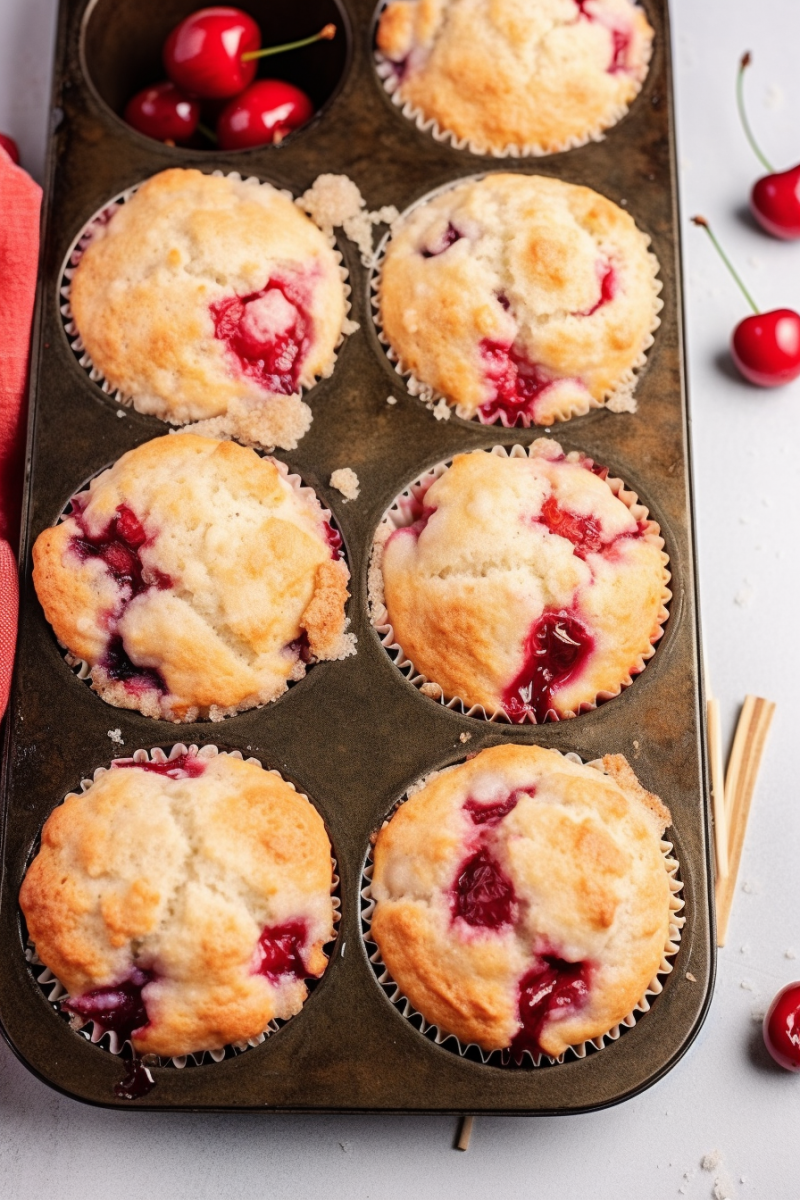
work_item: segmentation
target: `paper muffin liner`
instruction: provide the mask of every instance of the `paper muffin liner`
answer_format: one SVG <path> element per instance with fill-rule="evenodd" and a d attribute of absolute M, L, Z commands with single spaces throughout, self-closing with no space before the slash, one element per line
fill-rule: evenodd
<path fill-rule="evenodd" d="M 114 196 L 88 220 L 70 246 L 59 276 L 59 309 L 63 326 L 69 345 L 79 364 L 89 377 L 114 404 L 136 409 L 135 398 L 113 387 L 94 363 L 84 345 L 71 309 L 71 283 L 78 265 L 86 249 L 94 239 L 98 231 L 109 223 L 117 211 L 126 204 L 147 180 L 145 179 Z M 310 387 L 299 387 L 294 395 L 300 400 L 322 379 L 332 375 L 340 348 L 347 337 L 360 326 L 350 318 L 352 290 L 347 269 L 334 237 L 323 234 L 336 255 L 345 298 L 345 313 L 341 330 L 329 366 Z M 209 173 L 215 177 L 232 179 L 253 187 L 270 186 L 295 203 L 295 198 L 290 191 L 253 176 L 244 177 L 238 172 L 217 170 Z M 190 422 L 182 422 L 166 417 L 156 417 L 168 426 L 176 426 L 190 429 L 221 418 L 203 418 Z M 273 450 L 275 446 L 266 446 L 236 435 L 234 439 L 257 449 Z"/>
<path fill-rule="evenodd" d="M 38 957 L 33 941 L 29 937 L 25 951 L 25 957 L 33 978 L 57 1015 L 68 1022 L 77 1035 L 117 1057 L 139 1061 L 146 1071 L 153 1067 L 184 1068 L 218 1063 L 237 1056 L 263 1043 L 266 1039 L 302 1013 L 305 1004 L 294 1017 L 273 1019 L 261 1034 L 245 1041 L 231 1043 L 220 1049 L 198 1051 L 191 1054 L 170 1057 L 147 1054 L 140 1059 L 135 1054 L 129 1039 L 121 1039 L 116 1031 L 106 1031 L 90 1019 L 85 1021 L 77 1014 L 64 1014 L 59 1004 L 69 993 L 57 977 Z M 111 765 L 117 762 L 166 762 L 186 754 L 195 755 L 202 759 L 211 759 L 221 755 L 243 760 L 242 752 L 221 750 L 215 745 L 196 746 L 179 743 L 172 746 L 168 754 L 158 747 L 150 751 L 139 749 L 130 757 L 113 759 Z M 337 938 L 336 928 L 341 919 L 340 882 L 336 860 L 331 857 L 333 871 L 331 888 L 334 932 L 329 948 Z M 111 767 L 98 767 L 90 778 L 81 779 L 80 792 L 85 793 L 93 783 Z M 309 978 L 305 981 L 309 995 L 326 974 L 324 970 L 322 976 Z M 296 791 L 295 786 L 274 768 L 269 771 Z M 258 759 L 251 757 L 244 760 L 265 769 Z M 40 848 L 38 842 L 31 856 L 31 862 Z M 305 794 L 298 792 L 301 797 L 311 802 Z M 70 792 L 63 799 L 79 794 Z M 154 1081 L 148 1071 L 150 1085 Z"/>
<path fill-rule="evenodd" d="M 331 511 L 325 507 L 314 489 L 308 485 L 282 461 L 269 455 L 281 475 L 305 503 L 312 499 L 319 505 L 322 520 L 339 534 L 339 527 Z M 93 686 L 90 664 L 56 639 L 65 661 L 77 678 L 84 682 L 107 704 L 110 711 L 139 711 L 111 704 Z M 199 718 L 191 708 L 183 721 L 173 722 L 186 724 L 204 720 L 220 722 L 241 712 L 266 707 L 279 701 L 287 692 L 283 692 L 274 699 L 263 704 L 241 707 L 212 706 L 208 718 Z M 74 497 L 89 491 L 90 483 L 115 464 L 100 468 L 70 499 L 60 513 L 55 524 L 60 524 L 72 515 L 72 504 Z M 352 620 L 346 616 L 342 634 L 343 646 L 348 646 L 347 654 L 355 653 L 356 640 L 354 634 L 347 632 Z M 317 660 L 308 663 L 298 660 L 304 668 L 302 672 L 287 678 L 288 689 L 306 676 L 309 667 L 313 666 Z M 339 557 L 349 568 L 343 541 L 339 551 Z M 267 457 L 267 452 L 261 448 L 251 447 L 261 457 Z"/>
<path fill-rule="evenodd" d="M 474 1043 L 464 1043 L 454 1034 L 427 1020 L 413 1005 L 390 974 L 371 932 L 375 903 L 371 889 L 374 865 L 372 841 L 368 849 L 362 873 L 361 904 L 361 927 L 368 957 L 378 983 L 391 1004 L 428 1040 L 461 1057 L 509 1070 L 526 1069 L 558 1065 L 572 1058 L 582 1059 L 616 1041 L 627 1029 L 632 1028 L 651 1007 L 651 1000 L 663 991 L 662 977 L 670 974 L 674 968 L 671 961 L 679 951 L 681 932 L 686 920 L 681 914 L 685 902 L 681 894 L 683 887 L 678 859 L 673 854 L 674 844 L 662 838 L 660 844 L 670 888 L 670 920 L 667 938 L 659 967 L 638 1001 L 623 1019 L 604 1033 L 594 1038 L 571 1046 L 557 1058 L 524 1050 L 519 1064 L 510 1057 L 509 1048 L 487 1051 Z M 393 807 L 382 826 L 386 826 L 401 805 L 444 771 L 432 771 L 412 785 Z M 584 762 L 577 753 L 556 751 L 569 761 L 580 765 Z M 584 765 L 605 774 L 602 760 L 593 760 Z M 452 770 L 458 763 L 443 770 Z"/>
<path fill-rule="evenodd" d="M 488 712 L 484 705 L 470 703 L 456 695 L 448 696 L 440 684 L 420 671 L 406 654 L 396 637 L 385 603 L 382 569 L 383 549 L 394 530 L 410 526 L 420 515 L 424 498 L 428 490 L 453 465 L 451 458 L 433 466 L 406 487 L 385 512 L 374 534 L 368 576 L 368 596 L 370 620 L 384 648 L 400 672 L 423 694 L 450 709 L 472 718 L 517 725 L 537 723 L 535 716 L 527 711 L 520 721 L 513 721 L 502 706 Z M 648 508 L 639 502 L 637 494 L 626 488 L 622 480 L 610 475 L 605 480 L 615 496 L 627 507 L 636 521 L 646 521 L 648 526 L 646 537 L 656 542 L 662 552 L 663 588 L 657 628 L 651 636 L 650 644 L 615 690 L 598 692 L 593 702 L 582 703 L 577 713 L 560 716 L 551 708 L 546 715 L 547 721 L 557 721 L 594 710 L 600 705 L 618 696 L 643 670 L 656 651 L 656 644 L 663 635 L 672 593 L 668 586 L 671 576 L 667 566 L 669 562 L 658 523 L 649 517 Z M 555 445 L 547 439 L 537 439 L 526 448 L 518 443 L 511 446 L 495 445 L 482 451 L 503 458 L 535 458 L 538 444 Z M 590 458 L 574 450 L 566 456 L 567 461 L 592 463 Z"/>
<path fill-rule="evenodd" d="M 521 411 L 511 417 L 503 409 L 491 416 L 452 401 L 441 391 L 419 379 L 394 348 L 384 330 L 381 317 L 380 292 L 383 265 L 392 234 L 391 228 L 382 238 L 375 252 L 369 275 L 369 297 L 372 319 L 378 339 L 388 360 L 410 394 L 420 399 L 438 420 L 447 420 L 453 413 L 463 420 L 488 425 L 500 424 L 504 428 L 524 428 L 537 427 L 537 423 L 529 413 Z M 586 388 L 585 403 L 574 403 L 569 412 L 554 414 L 551 420 L 538 427 L 564 422 L 585 414 L 593 409 L 604 408 L 616 413 L 637 411 L 635 389 L 648 362 L 647 353 L 655 342 L 655 334 L 661 323 L 660 313 L 664 305 L 659 295 L 664 285 L 659 277 L 660 264 L 652 250 L 647 249 L 647 260 L 652 276 L 654 303 L 652 322 L 636 360 L 619 378 L 614 388 L 601 400 L 595 399 Z M 492 172 L 482 172 L 449 182 L 425 194 L 402 212 L 393 226 L 405 220 L 413 211 L 445 193 L 466 184 L 480 182 Z M 653 240 L 646 233 L 648 248 Z"/>

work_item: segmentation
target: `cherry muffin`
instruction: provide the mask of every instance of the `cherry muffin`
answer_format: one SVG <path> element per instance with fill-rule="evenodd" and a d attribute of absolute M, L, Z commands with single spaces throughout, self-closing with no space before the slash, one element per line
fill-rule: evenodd
<path fill-rule="evenodd" d="M 553 153 L 596 140 L 622 117 L 643 85 L 651 55 L 653 32 L 641 7 L 626 0 L 390 0 L 380 18 L 377 33 L 379 68 L 388 90 L 412 117 L 448 133 L 476 153 Z"/>
<path fill-rule="evenodd" d="M 672 818 L 660 800 L 643 789 L 623 756 L 603 758 L 606 774 L 538 746 L 506 745 L 484 750 L 467 763 L 439 773 L 397 810 L 379 834 L 374 850 L 372 937 L 393 980 L 414 1007 L 441 1030 L 487 1051 L 509 1049 L 518 1063 L 526 1052 L 558 1058 L 570 1047 L 605 1035 L 633 1012 L 666 964 L 664 954 L 674 950 L 676 900 L 660 838 Z"/>
<path fill-rule="evenodd" d="M 275 1018 L 287 1019 L 300 1010 L 307 995 L 306 978 L 321 976 L 328 962 L 322 947 L 333 938 L 331 846 L 322 820 L 309 801 L 276 774 L 229 755 L 192 751 L 154 761 L 117 760 L 80 795 L 69 795 L 44 824 L 40 849 L 24 878 L 19 901 L 37 954 L 70 993 L 61 1005 L 81 1026 L 88 1021 L 131 1042 L 136 1052 L 174 1057 L 258 1038 Z"/>
<path fill-rule="evenodd" d="M 653 339 L 660 307 L 657 259 L 648 251 L 649 239 L 626 212 L 591 189 L 544 177 L 498 173 L 451 187 L 410 210 L 393 226 L 379 280 L 380 321 L 384 335 L 404 370 L 456 407 L 458 415 L 487 423 L 551 425 L 604 404 L 616 411 L 632 410 L 635 373 Z"/>
<path fill-rule="evenodd" d="M 273 700 L 315 660 L 341 658 L 354 651 L 354 636 L 345 633 L 349 572 L 340 554 L 341 541 L 313 493 L 292 483 L 284 465 L 233 443 L 185 433 L 152 440 L 125 454 L 72 500 L 71 515 L 39 536 L 33 548 L 33 582 L 48 621 L 73 658 L 88 663 L 93 687 L 110 704 L 176 722 L 220 718 Z"/>
<path fill-rule="evenodd" d="M 77 331 L 91 360 L 112 387 L 131 397 L 135 408 L 174 424 L 211 421 L 203 432 L 232 435 L 250 444 L 294 448 L 311 423 L 311 411 L 299 396 L 319 376 L 330 375 L 346 318 L 346 298 L 337 254 L 319 228 L 286 195 L 266 184 L 175 168 L 150 178 L 105 224 L 97 223 L 93 238 L 81 256 L 71 282 L 70 303 Z"/>
<path fill-rule="evenodd" d="M 390 631 L 403 653 L 429 681 L 424 690 L 521 722 L 572 717 L 619 693 L 652 655 L 667 617 L 668 574 L 659 528 L 633 493 L 579 451 L 565 455 L 557 442 L 540 438 L 521 456 L 481 451 L 456 456 L 448 470 L 433 472 L 413 500 L 379 527 L 371 575 L 374 624 Z"/>

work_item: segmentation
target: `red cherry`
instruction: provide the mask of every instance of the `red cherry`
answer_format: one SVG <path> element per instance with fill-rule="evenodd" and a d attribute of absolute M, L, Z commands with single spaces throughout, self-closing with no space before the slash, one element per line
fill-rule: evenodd
<path fill-rule="evenodd" d="M 155 140 L 179 142 L 189 139 L 197 128 L 200 114 L 200 105 L 175 86 L 172 82 L 166 81 L 147 88 L 136 94 L 127 104 L 123 114 L 126 122 L 139 132 Z"/>
<path fill-rule="evenodd" d="M 175 27 L 166 40 L 162 54 L 168 77 L 181 88 L 204 98 L 227 98 L 237 95 L 251 83 L 256 74 L 257 62 L 242 60 L 242 55 L 260 48 L 261 36 L 259 27 L 250 15 L 234 7 L 210 7 L 192 13 Z"/>
<path fill-rule="evenodd" d="M 783 172 L 770 174 L 759 179 L 752 188 L 750 202 L 752 213 L 764 229 L 775 236 L 787 240 L 800 238 L 800 165 Z"/>
<path fill-rule="evenodd" d="M 755 218 L 766 231 L 779 238 L 790 240 L 800 238 L 800 165 L 782 172 L 776 172 L 761 150 L 752 133 L 744 106 L 743 87 L 744 74 L 753 59 L 748 51 L 741 59 L 737 81 L 737 101 L 741 120 L 747 138 L 756 156 L 769 173 L 758 180 L 752 188 L 750 200 L 751 210 Z"/>
<path fill-rule="evenodd" d="M 784 308 L 749 316 L 740 322 L 734 330 L 731 347 L 734 362 L 744 377 L 754 384 L 764 387 L 776 387 L 790 382 L 800 375 L 800 315 L 792 310 Z"/>
<path fill-rule="evenodd" d="M 314 113 L 313 103 L 303 91 L 284 81 L 275 79 L 257 80 L 224 109 L 217 123 L 218 146 L 223 150 L 237 150 L 281 142 L 289 133 L 308 122 Z"/>
<path fill-rule="evenodd" d="M 784 308 L 761 313 L 717 240 L 705 218 L 697 215 L 692 222 L 705 230 L 753 310 L 753 315 L 742 320 L 735 328 L 732 340 L 732 356 L 740 372 L 748 381 L 762 387 L 775 387 L 788 383 L 800 375 L 800 315 L 792 310 Z"/>
<path fill-rule="evenodd" d="M 9 156 L 14 164 L 19 164 L 20 158 L 18 147 L 15 141 L 7 135 L 0 133 L 0 146 Z"/>
<path fill-rule="evenodd" d="M 776 995 L 766 1014 L 763 1024 L 763 1036 L 766 1047 L 773 1059 L 781 1066 L 790 1071 L 800 1071 L 800 982 L 792 982 L 783 987 Z"/>

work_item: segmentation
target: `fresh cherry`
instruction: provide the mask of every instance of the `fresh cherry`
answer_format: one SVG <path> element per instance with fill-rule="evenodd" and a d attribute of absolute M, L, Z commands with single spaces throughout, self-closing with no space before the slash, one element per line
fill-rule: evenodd
<path fill-rule="evenodd" d="M 758 179 L 751 191 L 750 204 L 754 217 L 765 230 L 776 237 L 788 240 L 800 238 L 800 165 L 778 173 L 763 154 L 754 137 L 747 118 L 743 95 L 744 72 L 753 60 L 749 51 L 741 59 L 737 83 L 737 98 L 740 116 L 746 136 L 754 152 L 769 174 Z"/>
<path fill-rule="evenodd" d="M 127 104 L 123 114 L 126 122 L 139 132 L 151 138 L 164 142 L 180 143 L 188 140 L 197 130 L 200 114 L 200 104 L 170 82 L 166 81 L 147 88 L 136 94 Z"/>
<path fill-rule="evenodd" d="M 760 387 L 777 387 L 792 381 L 800 375 L 800 315 L 793 310 L 784 308 L 761 313 L 719 244 L 705 217 L 692 217 L 694 224 L 704 228 L 753 310 L 753 315 L 742 320 L 734 330 L 731 347 L 732 357 L 741 374 L 750 382 Z"/>
<path fill-rule="evenodd" d="M 289 83 L 275 79 L 263 79 L 252 84 L 240 95 L 233 99 L 220 115 L 217 125 L 217 133 L 220 150 L 239 150 L 269 144 L 279 144 L 289 133 L 307 123 L 314 114 L 314 104 L 303 91 Z"/>
<path fill-rule="evenodd" d="M 763 1024 L 763 1037 L 767 1049 L 775 1061 L 787 1070 L 796 1072 L 800 1071 L 800 982 L 791 982 L 782 988 L 774 998 L 765 1016 Z"/>
<path fill-rule="evenodd" d="M 20 158 L 18 147 L 15 141 L 7 135 L 0 133 L 0 146 L 9 156 L 14 164 L 19 164 Z"/>
<path fill-rule="evenodd" d="M 242 91 L 255 77 L 257 66 L 256 61 L 243 59 L 242 55 L 260 48 L 261 36 L 259 27 L 252 17 L 240 9 L 220 6 L 201 9 L 189 15 L 174 28 L 164 44 L 163 59 L 167 74 L 178 87 L 203 98 L 228 98 Z"/>

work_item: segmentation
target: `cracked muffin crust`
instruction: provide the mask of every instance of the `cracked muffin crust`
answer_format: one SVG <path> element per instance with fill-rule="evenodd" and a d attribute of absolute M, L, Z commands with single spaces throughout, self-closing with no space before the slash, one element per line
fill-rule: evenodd
<path fill-rule="evenodd" d="M 380 324 L 402 368 L 454 406 L 459 416 L 507 425 L 551 425 L 604 404 L 615 411 L 634 410 L 635 371 L 641 367 L 659 321 L 658 261 L 648 250 L 649 240 L 629 214 L 593 190 L 544 177 L 499 173 L 452 187 L 413 209 L 393 226 L 379 278 Z"/>
<path fill-rule="evenodd" d="M 579 451 L 565 455 L 556 441 L 539 438 L 522 457 L 480 451 L 459 455 L 425 490 L 418 488 L 403 525 L 379 527 L 371 576 L 374 623 L 391 626 L 395 642 L 439 696 L 461 700 L 466 709 L 480 704 L 489 716 L 501 711 L 515 722 L 571 717 L 619 693 L 652 655 L 668 614 L 667 559 L 658 527 L 633 493 Z"/>
<path fill-rule="evenodd" d="M 596 140 L 622 117 L 641 88 L 651 58 L 653 31 L 642 9 L 630 0 L 390 0 L 380 17 L 377 44 L 388 89 L 426 121 L 434 121 L 439 129 L 467 141 L 474 153 L 502 152 L 512 148 L 527 153 L 548 154 Z"/>
<path fill-rule="evenodd" d="M 642 788 L 623 756 L 608 756 L 602 761 L 607 773 L 568 761 L 557 752 L 535 746 L 508 745 L 485 749 L 468 762 L 438 773 L 398 809 L 379 834 L 374 851 L 372 936 L 394 981 L 424 1018 L 462 1041 L 490 1050 L 509 1048 L 518 1063 L 525 1051 L 559 1057 L 567 1048 L 607 1033 L 634 1009 L 662 967 L 670 934 L 672 889 L 660 839 L 672 818 L 660 800 Z"/>
<path fill-rule="evenodd" d="M 173 1056 L 213 1049 L 259 1036 L 274 1018 L 288 1019 L 300 1010 L 307 995 L 306 977 L 321 976 L 328 962 L 322 947 L 333 938 L 331 846 L 322 820 L 309 801 L 276 774 L 225 754 L 207 758 L 190 752 L 163 762 L 116 761 L 82 795 L 70 794 L 45 822 L 40 849 L 23 882 L 19 901 L 38 955 L 69 991 L 63 1007 L 82 1024 L 89 1020 L 131 1042 L 138 1053 Z"/>
<path fill-rule="evenodd" d="M 319 376 L 330 375 L 347 314 L 338 255 L 318 227 L 286 196 L 269 185 L 176 168 L 151 177 L 97 232 L 81 257 L 71 283 L 70 303 L 78 332 L 93 363 L 113 387 L 132 397 L 135 408 L 174 424 L 211 421 L 202 431 L 215 435 L 230 434 L 250 444 L 294 448 L 311 423 L 311 411 L 299 396 Z"/>
<path fill-rule="evenodd" d="M 73 499 L 69 517 L 39 535 L 33 549 L 33 582 L 46 616 L 61 644 L 91 667 L 92 686 L 110 704 L 176 722 L 224 716 L 275 700 L 314 660 L 343 658 L 354 651 L 354 637 L 346 632 L 345 605 L 349 572 L 339 553 L 341 542 L 312 491 L 292 486 L 285 465 L 233 443 L 185 433 L 152 440 L 128 452 Z"/>

